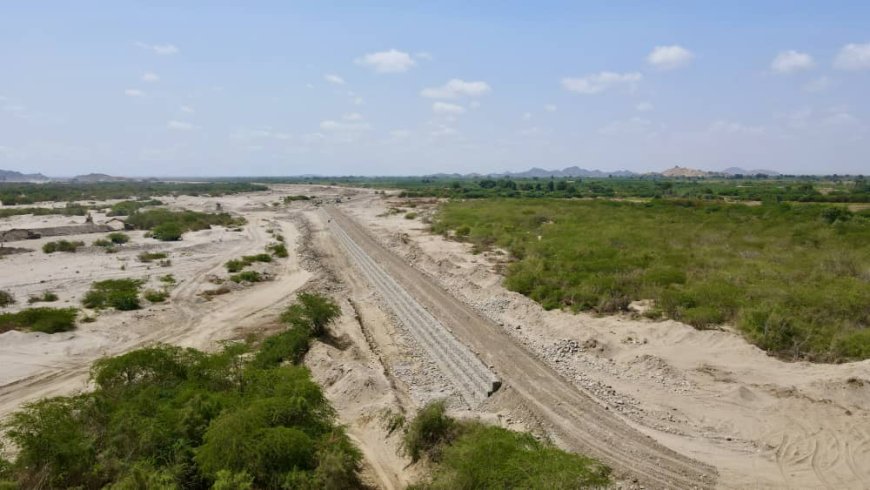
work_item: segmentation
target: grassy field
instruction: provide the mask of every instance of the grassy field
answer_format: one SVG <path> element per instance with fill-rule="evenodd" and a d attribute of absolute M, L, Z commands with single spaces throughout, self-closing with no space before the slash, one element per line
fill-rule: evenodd
<path fill-rule="evenodd" d="M 656 200 L 648 203 L 596 200 L 510 199 L 452 201 L 441 208 L 432 229 L 473 243 L 478 250 L 493 246 L 506 249 L 514 259 L 507 270 L 506 286 L 541 303 L 546 309 L 561 308 L 609 313 L 624 310 L 633 299 L 654 299 L 657 306 L 654 315 L 663 315 L 704 329 L 730 323 L 742 330 L 751 342 L 783 358 L 835 362 L 870 358 L 870 212 L 852 213 L 836 206 L 774 204 L 753 206 L 707 203 L 697 200 Z"/>

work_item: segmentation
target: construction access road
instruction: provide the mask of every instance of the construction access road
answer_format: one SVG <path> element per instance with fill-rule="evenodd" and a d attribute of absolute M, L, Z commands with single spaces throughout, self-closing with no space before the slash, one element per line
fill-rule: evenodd
<path fill-rule="evenodd" d="M 384 247 L 361 226 L 335 206 L 328 206 L 323 209 L 329 215 L 332 231 L 340 235 L 338 239 L 355 251 L 348 256 L 361 267 L 369 268 L 373 262 L 390 278 L 390 288 L 378 283 L 373 284 L 382 296 L 406 295 L 422 306 L 445 327 L 468 349 L 476 353 L 506 385 L 510 387 L 524 399 L 526 406 L 547 422 L 557 437 L 571 450 L 594 457 L 614 468 L 617 474 L 636 479 L 647 487 L 664 488 L 714 488 L 718 476 L 714 468 L 669 449 L 633 427 L 566 380 L 502 331 L 498 326 L 446 291 L 433 280 Z M 448 359 L 432 359 L 441 366 L 452 362 Z"/>

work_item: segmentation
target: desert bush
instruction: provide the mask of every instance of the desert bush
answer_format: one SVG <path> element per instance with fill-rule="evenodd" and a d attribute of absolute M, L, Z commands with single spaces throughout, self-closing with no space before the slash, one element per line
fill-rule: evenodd
<path fill-rule="evenodd" d="M 238 272 L 249 266 L 255 262 L 263 262 L 267 263 L 272 261 L 272 256 L 267 253 L 245 256 L 238 259 L 234 259 L 227 262 L 225 265 L 229 273 Z"/>
<path fill-rule="evenodd" d="M 430 403 L 420 410 L 417 415 L 407 427 L 403 440 L 403 448 L 413 462 L 419 461 L 424 455 L 434 461 L 439 460 L 441 452 L 444 446 L 450 444 L 458 435 L 460 428 L 454 420 L 446 415 L 446 403 L 441 400 Z"/>
<path fill-rule="evenodd" d="M 2 308 L 15 304 L 16 302 L 13 295 L 7 291 L 3 290 L 0 290 L 0 308 Z"/>
<path fill-rule="evenodd" d="M 594 460 L 577 454 L 572 454 L 537 440 L 531 434 L 515 432 L 502 428 L 467 422 L 462 424 L 461 434 L 454 441 L 443 448 L 440 461 L 435 470 L 432 481 L 421 486 L 428 489 L 494 489 L 515 488 L 547 490 L 557 488 L 606 488 L 610 482 L 610 469 Z"/>
<path fill-rule="evenodd" d="M 142 280 L 132 279 L 111 279 L 92 283 L 91 288 L 82 299 L 82 303 L 85 307 L 93 309 L 99 309 L 109 307 L 122 311 L 135 310 L 140 308 L 140 304 L 138 294 L 143 282 Z"/>
<path fill-rule="evenodd" d="M 79 310 L 72 308 L 52 308 L 40 307 L 38 308 L 28 308 L 15 313 L 8 313 L 0 314 L 0 332 L 11 330 L 18 330 L 39 332 L 52 334 L 53 333 L 69 331 L 75 328 L 75 320 Z"/>
<path fill-rule="evenodd" d="M 149 289 L 143 292 L 143 297 L 148 301 L 152 303 L 160 303 L 165 301 L 168 297 L 169 293 L 165 291 Z"/>
<path fill-rule="evenodd" d="M 155 199 L 149 200 L 140 200 L 136 201 L 130 200 L 123 201 L 113 204 L 107 214 L 109 216 L 127 216 L 132 214 L 144 207 L 151 206 L 158 206 L 164 203 Z"/>
<path fill-rule="evenodd" d="M 93 241 L 91 246 L 102 247 L 113 247 L 114 244 L 110 240 L 101 238 Z"/>
<path fill-rule="evenodd" d="M 341 314 L 340 307 L 328 297 L 319 294 L 311 293 L 299 293 L 297 297 L 298 302 L 288 307 L 282 315 L 281 320 L 286 324 L 310 330 L 312 336 L 319 337 L 326 335 L 326 327 L 336 318 Z"/>
<path fill-rule="evenodd" d="M 416 212 L 409 212 L 404 215 L 404 217 L 405 219 L 410 220 L 416 219 L 418 215 Z"/>
<path fill-rule="evenodd" d="M 150 236 L 163 241 L 175 241 L 180 240 L 183 234 L 189 231 L 204 230 L 216 225 L 231 227 L 239 226 L 245 222 L 244 218 L 234 217 L 227 213 L 203 213 L 192 211 L 174 211 L 163 208 L 156 208 L 143 211 L 138 211 L 129 216 L 126 220 L 126 224 L 137 229 L 150 230 Z"/>
<path fill-rule="evenodd" d="M 49 242 L 43 245 L 42 249 L 44 253 L 49 254 L 56 252 L 63 252 L 76 253 L 77 248 L 86 245 L 81 241 L 76 241 L 61 240 Z"/>
<path fill-rule="evenodd" d="M 39 302 L 53 302 L 59 299 L 58 295 L 53 292 L 49 291 L 45 291 L 40 295 L 31 295 L 28 299 L 28 304 L 33 304 Z"/>
<path fill-rule="evenodd" d="M 161 241 L 177 241 L 181 240 L 184 230 L 180 224 L 173 222 L 166 222 L 158 225 L 151 229 L 149 236 Z"/>
<path fill-rule="evenodd" d="M 112 232 L 107 235 L 107 238 L 114 244 L 119 244 L 117 245 L 123 244 L 129 242 L 130 238 L 127 234 L 120 232 Z"/>
<path fill-rule="evenodd" d="M 140 262 L 144 263 L 148 263 L 152 262 L 156 260 L 165 259 L 168 257 L 167 253 L 161 252 L 142 252 L 137 257 Z"/>
<path fill-rule="evenodd" d="M 166 275 L 159 277 L 159 281 L 168 287 L 174 286 L 177 282 L 176 279 L 173 274 L 166 274 Z"/>
<path fill-rule="evenodd" d="M 266 248 L 276 257 L 281 258 L 285 258 L 289 256 L 288 251 L 286 247 L 283 243 L 274 243 L 276 244 L 271 244 Z"/>
<path fill-rule="evenodd" d="M 246 282 L 259 282 L 263 280 L 262 276 L 259 272 L 255 271 L 244 271 L 230 276 L 230 280 L 237 283 Z"/>

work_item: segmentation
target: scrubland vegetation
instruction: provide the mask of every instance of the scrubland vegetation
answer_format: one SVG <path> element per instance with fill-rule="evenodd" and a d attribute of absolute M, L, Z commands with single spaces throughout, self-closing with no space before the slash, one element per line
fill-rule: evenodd
<path fill-rule="evenodd" d="M 147 199 L 145 200 L 135 200 L 137 201 L 129 200 L 123 201 L 113 204 L 107 214 L 109 216 L 127 216 L 145 207 L 152 206 L 158 206 L 163 204 L 162 201 L 154 199 Z"/>
<path fill-rule="evenodd" d="M 107 182 L 105 183 L 47 183 L 43 184 L 21 183 L 0 183 L 0 202 L 6 205 L 32 204 L 38 202 L 64 202 L 89 200 L 100 201 L 112 199 L 146 199 L 153 196 L 172 195 L 205 195 L 214 196 L 268 190 L 265 186 L 244 182 L 178 183 L 152 182 Z"/>
<path fill-rule="evenodd" d="M 251 265 L 256 262 L 263 262 L 265 263 L 272 262 L 272 256 L 266 253 L 247 256 L 242 256 L 241 258 L 228 261 L 225 266 L 230 273 L 238 272 Z"/>
<path fill-rule="evenodd" d="M 589 458 L 563 451 L 549 444 L 540 442 L 530 435 L 469 421 L 458 421 L 447 416 L 443 402 L 435 402 L 423 408 L 407 428 L 404 437 L 404 447 L 413 461 L 426 458 L 434 463 L 434 473 L 431 480 L 413 487 L 417 489 L 501 489 L 512 488 L 537 489 L 606 487 L 609 483 L 609 468 Z"/>
<path fill-rule="evenodd" d="M 16 303 L 16 301 L 13 295 L 7 291 L 3 290 L 0 290 L 0 309 L 5 307 L 10 306 Z"/>
<path fill-rule="evenodd" d="M 6 479 L 10 488 L 145 488 L 234 489 L 257 488 L 340 489 L 361 487 L 357 474 L 362 456 L 336 422 L 334 412 L 306 368 L 298 365 L 316 329 L 315 321 L 331 321 L 338 309 L 326 318 L 312 312 L 301 301 L 286 331 L 265 340 L 258 349 L 251 343 L 231 343 L 215 354 L 169 346 L 155 346 L 96 362 L 91 370 L 94 391 L 76 396 L 52 398 L 33 403 L 11 417 L 4 426 L 6 438 L 18 448 L 14 461 L 0 464 L 0 480 Z M 327 305 L 335 305 L 326 298 L 308 295 Z"/>
<path fill-rule="evenodd" d="M 53 292 L 49 291 L 45 291 L 40 295 L 31 295 L 28 299 L 28 304 L 32 304 L 40 302 L 56 302 L 59 298 L 57 294 Z"/>
<path fill-rule="evenodd" d="M 75 253 L 79 247 L 81 247 L 85 245 L 83 241 L 76 241 L 60 240 L 45 243 L 42 248 L 44 253 L 49 254 L 56 252 L 62 252 Z"/>
<path fill-rule="evenodd" d="M 91 285 L 91 289 L 86 293 L 81 302 L 85 307 L 93 309 L 112 308 L 123 311 L 135 310 L 140 308 L 139 291 L 143 284 L 143 280 L 131 279 L 111 279 L 95 282 Z"/>
<path fill-rule="evenodd" d="M 8 208 L 0 209 L 0 218 L 4 218 L 21 215 L 32 215 L 36 216 L 51 215 L 76 216 L 85 216 L 89 210 L 88 207 L 72 203 L 67 203 L 65 207 L 57 207 L 49 208 L 39 207 L 17 208 Z"/>
<path fill-rule="evenodd" d="M 167 259 L 168 254 L 163 252 L 141 252 L 137 257 L 138 260 L 143 263 L 148 263 L 152 262 L 156 260 Z"/>
<path fill-rule="evenodd" d="M 78 310 L 74 308 L 54 308 L 41 307 L 37 308 L 28 308 L 15 313 L 0 313 L 0 333 L 12 330 L 40 332 L 49 334 L 74 330 Z"/>
<path fill-rule="evenodd" d="M 561 308 L 607 313 L 624 310 L 632 300 L 653 299 L 657 307 L 650 315 L 663 315 L 704 329 L 731 323 L 762 349 L 786 358 L 833 362 L 870 358 L 870 211 L 853 213 L 839 206 L 771 204 L 757 206 L 711 203 L 698 200 L 655 200 L 650 202 L 493 199 L 447 203 L 440 211 L 433 230 L 473 243 L 477 251 L 496 246 L 507 250 L 513 259 L 506 272 L 506 286 L 541 303 L 546 309 Z"/>
<path fill-rule="evenodd" d="M 227 213 L 204 213 L 186 210 L 182 211 L 174 211 L 162 208 L 134 212 L 126 220 L 126 224 L 137 229 L 150 230 L 150 236 L 162 241 L 179 241 L 185 232 L 208 229 L 212 226 L 236 227 L 245 224 L 245 219 L 238 217 L 234 217 Z"/>

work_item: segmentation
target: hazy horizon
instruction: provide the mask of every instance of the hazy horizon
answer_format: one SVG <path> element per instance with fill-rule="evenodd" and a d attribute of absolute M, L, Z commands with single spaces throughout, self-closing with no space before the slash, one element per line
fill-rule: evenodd
<path fill-rule="evenodd" d="M 576 166 L 590 170 L 652 172 L 679 165 L 717 172 L 729 167 L 772 170 L 787 174 L 869 174 L 870 150 L 870 4 L 856 1 L 835 3 L 768 1 L 749 5 L 685 2 L 576 4 L 572 2 L 527 2 L 410 4 L 402 2 L 332 3 L 230 2 L 83 2 L 50 4 L 8 3 L 0 20 L 0 50 L 6 69 L 0 83 L 0 169 L 57 176 L 93 173 L 138 177 L 341 175 L 419 175 L 439 173 L 495 173 Z"/>

